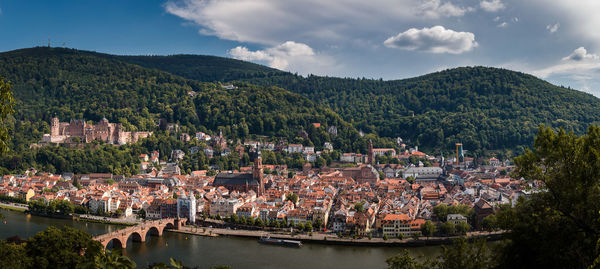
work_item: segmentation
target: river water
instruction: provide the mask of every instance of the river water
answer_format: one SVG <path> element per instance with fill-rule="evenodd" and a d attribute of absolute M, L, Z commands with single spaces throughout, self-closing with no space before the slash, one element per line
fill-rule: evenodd
<path fill-rule="evenodd" d="M 154 237 L 149 235 L 144 243 L 132 242 L 130 238 L 124 252 L 137 263 L 139 267 L 145 267 L 150 263 L 158 261 L 168 263 L 170 257 L 180 260 L 187 266 L 198 266 L 202 268 L 219 265 L 228 265 L 234 268 L 303 268 L 386 268 L 385 259 L 402 251 L 401 247 L 364 247 L 305 244 L 300 248 L 290 248 L 260 244 L 254 239 L 231 237 L 205 237 L 169 232 L 165 232 L 162 237 Z M 57 219 L 34 216 L 12 211 L 1 210 L 6 222 L 0 222 L 0 237 L 5 238 L 16 234 L 22 238 L 28 238 L 45 229 L 49 226 L 63 227 L 68 226 L 84 230 L 93 235 L 97 235 L 124 228 L 122 226 L 80 222 L 69 220 Z M 441 247 L 420 247 L 407 249 L 411 255 L 436 256 L 439 252 Z"/>

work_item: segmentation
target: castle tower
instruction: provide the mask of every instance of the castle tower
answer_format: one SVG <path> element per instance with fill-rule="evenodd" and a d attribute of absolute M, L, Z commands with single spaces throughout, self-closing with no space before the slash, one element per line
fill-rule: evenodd
<path fill-rule="evenodd" d="M 255 159 L 253 169 L 253 178 L 259 182 L 259 189 L 257 195 L 261 196 L 264 192 L 264 180 L 263 171 L 262 160 L 260 156 L 260 155 Z"/>
<path fill-rule="evenodd" d="M 373 165 L 374 161 L 374 154 L 372 140 L 369 140 L 368 149 L 368 163 L 372 165 Z"/>
<path fill-rule="evenodd" d="M 60 123 L 58 118 L 57 117 L 53 117 L 51 120 L 51 136 L 59 136 L 60 134 L 59 129 Z"/>

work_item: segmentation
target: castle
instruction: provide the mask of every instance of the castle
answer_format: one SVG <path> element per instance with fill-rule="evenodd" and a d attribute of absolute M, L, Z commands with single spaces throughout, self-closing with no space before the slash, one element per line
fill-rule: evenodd
<path fill-rule="evenodd" d="M 88 143 L 94 140 L 103 141 L 110 144 L 116 144 L 121 145 L 129 143 L 134 143 L 143 138 L 150 136 L 153 132 L 125 132 L 121 123 L 110 123 L 105 117 L 95 125 L 86 123 L 84 120 L 72 120 L 69 122 L 59 122 L 58 117 L 53 117 L 50 122 L 51 130 L 51 134 L 44 134 L 42 138 L 42 143 L 63 143 L 74 142 L 73 138 L 77 137 L 81 142 Z"/>

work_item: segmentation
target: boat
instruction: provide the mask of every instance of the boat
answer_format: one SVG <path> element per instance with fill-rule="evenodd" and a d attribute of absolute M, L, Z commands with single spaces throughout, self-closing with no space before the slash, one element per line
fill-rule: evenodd
<path fill-rule="evenodd" d="M 270 238 L 270 236 L 266 236 L 268 237 L 260 237 L 259 239 L 259 243 L 275 245 L 278 245 L 292 247 L 301 247 L 302 245 L 301 241 L 293 240 Z"/>

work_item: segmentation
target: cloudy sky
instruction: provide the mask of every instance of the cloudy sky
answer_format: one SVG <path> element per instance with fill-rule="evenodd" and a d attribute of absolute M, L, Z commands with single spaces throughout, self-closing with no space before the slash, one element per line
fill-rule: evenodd
<path fill-rule="evenodd" d="M 116 54 L 158 54 L 163 55 L 185 53 L 225 56 L 250 61 L 293 72 L 334 76 L 397 79 L 412 77 L 452 67 L 480 65 L 506 68 L 530 73 L 558 85 L 568 86 L 600 96 L 600 13 L 600 0 L 368 0 L 215 0 L 45 1 L 0 0 L 0 51 L 47 44 L 49 35 L 53 46 L 63 46 Z"/>

